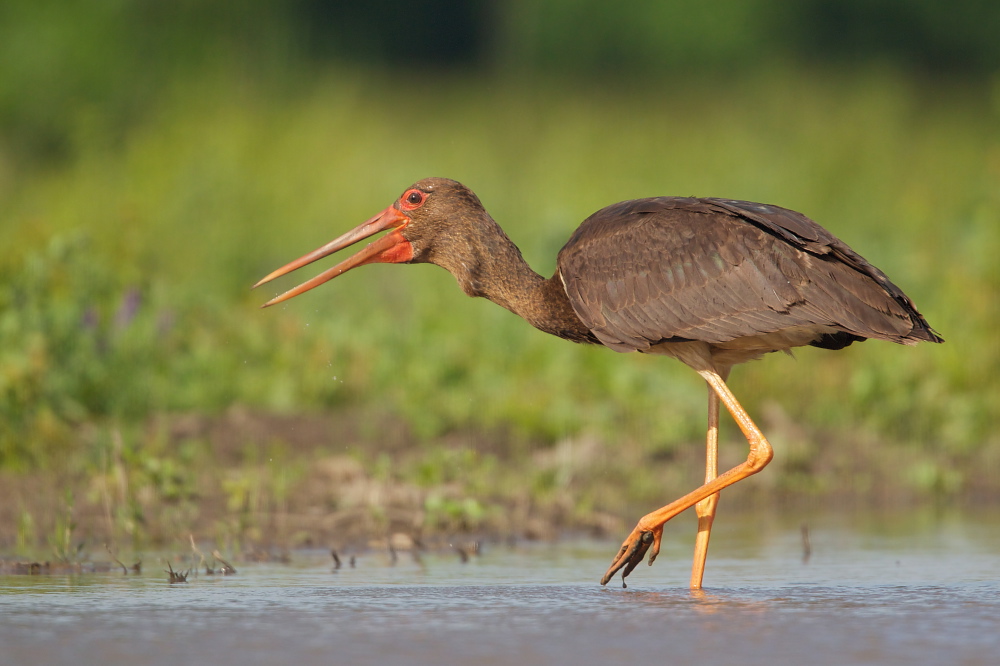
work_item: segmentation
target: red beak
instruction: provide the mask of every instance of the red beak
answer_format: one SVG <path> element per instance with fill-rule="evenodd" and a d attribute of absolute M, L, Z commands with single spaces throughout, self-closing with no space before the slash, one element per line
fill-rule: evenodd
<path fill-rule="evenodd" d="M 380 232 L 392 229 L 391 233 L 371 243 L 360 251 L 319 275 L 265 303 L 262 307 L 267 307 L 292 298 L 326 282 L 356 267 L 372 263 L 405 263 L 413 258 L 413 248 L 409 241 L 404 238 L 400 232 L 410 221 L 408 217 L 391 205 L 384 211 L 352 230 L 321 247 L 274 271 L 255 284 L 255 288 Z"/>

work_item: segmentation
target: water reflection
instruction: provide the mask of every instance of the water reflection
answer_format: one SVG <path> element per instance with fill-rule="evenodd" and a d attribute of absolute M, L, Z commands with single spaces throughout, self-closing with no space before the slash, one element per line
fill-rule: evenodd
<path fill-rule="evenodd" d="M 839 519 L 810 522 L 811 558 L 803 563 L 800 520 L 754 532 L 749 542 L 740 540 L 743 528 L 717 529 L 705 590 L 685 589 L 690 565 L 689 532 L 668 542 L 654 567 L 639 567 L 629 579 L 629 589 L 595 583 L 617 544 L 574 541 L 513 547 L 486 544 L 481 555 L 463 560 L 451 552 L 399 558 L 394 567 L 385 553 L 358 553 L 355 567 L 332 568 L 329 552 L 297 553 L 289 565 L 239 563 L 237 576 L 190 576 L 186 584 L 170 585 L 151 560 L 142 575 L 0 576 L 0 638 L 4 663 L 168 664 L 191 661 L 211 663 L 478 664 L 618 663 L 655 660 L 669 663 L 812 664 L 993 664 L 1000 644 L 996 618 L 1000 617 L 1000 521 L 947 521 L 907 530 L 846 529 Z"/>

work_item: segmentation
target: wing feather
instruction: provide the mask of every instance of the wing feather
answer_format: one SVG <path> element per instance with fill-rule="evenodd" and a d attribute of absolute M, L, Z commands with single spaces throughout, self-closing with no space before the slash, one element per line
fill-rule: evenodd
<path fill-rule="evenodd" d="M 919 340 L 940 340 L 908 299 L 886 276 L 837 238 L 804 215 L 779 207 L 732 200 L 665 197 L 623 202 L 599 211 L 585 221 L 559 254 L 558 266 L 574 311 L 604 344 L 620 351 L 642 350 L 666 340 L 700 340 L 717 343 L 794 328 L 815 327 L 817 340 L 834 328 L 854 339 L 877 338 L 909 343 Z"/>

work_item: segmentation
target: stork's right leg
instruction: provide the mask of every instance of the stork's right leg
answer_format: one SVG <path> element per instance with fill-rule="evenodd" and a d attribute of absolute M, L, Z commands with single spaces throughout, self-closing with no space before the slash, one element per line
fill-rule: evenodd
<path fill-rule="evenodd" d="M 716 493 L 696 503 L 695 508 L 698 522 L 690 585 L 693 590 L 701 589 L 712 528 L 720 494 Z M 705 484 L 713 481 L 718 475 L 718 441 L 720 406 L 717 394 L 708 386 L 708 425 L 706 439 L 706 461 Z"/>
<path fill-rule="evenodd" d="M 690 585 L 693 590 L 701 589 L 703 580 L 711 532 L 719 500 L 720 494 L 716 493 L 694 505 L 698 521 L 698 530 L 696 539 Z M 711 384 L 707 384 L 708 390 L 708 423 L 706 439 L 706 464 L 705 483 L 709 483 L 718 476 L 718 447 L 720 404 L 718 395 L 712 388 Z M 719 367 L 718 372 L 723 381 L 729 377 L 729 367 Z"/>

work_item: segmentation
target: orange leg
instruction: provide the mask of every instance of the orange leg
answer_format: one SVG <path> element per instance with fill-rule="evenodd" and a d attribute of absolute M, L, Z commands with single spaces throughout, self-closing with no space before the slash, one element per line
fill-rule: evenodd
<path fill-rule="evenodd" d="M 774 456 L 771 446 L 729 389 L 721 375 L 714 368 L 695 369 L 706 381 L 712 390 L 726 407 L 748 440 L 750 450 L 746 461 L 707 482 L 695 490 L 642 518 L 624 543 L 600 583 L 605 584 L 621 569 L 625 578 L 643 558 L 646 552 L 650 551 L 649 563 L 652 564 L 659 552 L 664 523 L 683 511 L 716 494 L 723 489 L 762 470 Z"/>
<path fill-rule="evenodd" d="M 703 580 L 711 532 L 720 494 L 716 493 L 695 504 L 695 509 L 698 520 L 698 530 L 696 538 L 690 586 L 694 590 L 701 589 Z M 713 481 L 718 475 L 718 440 L 720 409 L 720 404 L 718 396 L 709 384 L 708 389 L 708 424 L 706 440 L 706 461 L 705 484 Z M 720 377 L 725 381 L 729 370 L 720 370 Z"/>

